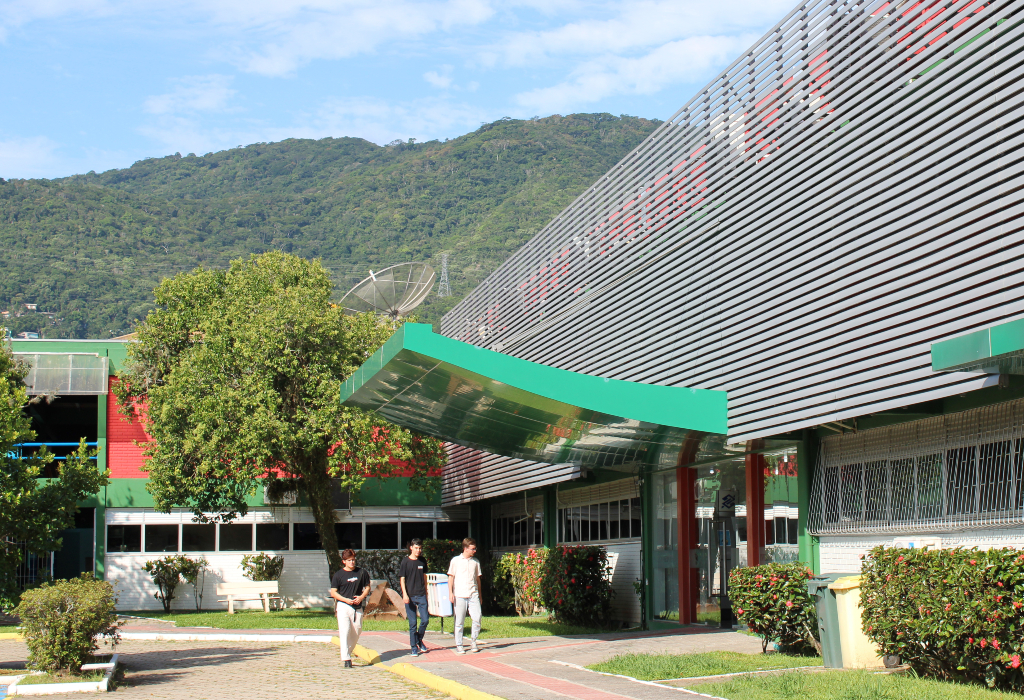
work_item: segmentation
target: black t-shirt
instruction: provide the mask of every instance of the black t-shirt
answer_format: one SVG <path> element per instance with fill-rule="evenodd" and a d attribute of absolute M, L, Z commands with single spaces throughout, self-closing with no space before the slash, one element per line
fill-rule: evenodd
<path fill-rule="evenodd" d="M 427 571 L 427 562 L 422 556 L 415 560 L 407 556 L 400 562 L 399 577 L 405 577 L 405 583 L 406 591 L 409 596 L 426 596 L 425 581 L 425 575 Z"/>
<path fill-rule="evenodd" d="M 360 595 L 366 587 L 370 586 L 370 578 L 368 572 L 360 567 L 357 567 L 351 571 L 339 570 L 332 576 L 330 587 L 336 590 L 339 595 L 345 598 L 353 599 Z"/>

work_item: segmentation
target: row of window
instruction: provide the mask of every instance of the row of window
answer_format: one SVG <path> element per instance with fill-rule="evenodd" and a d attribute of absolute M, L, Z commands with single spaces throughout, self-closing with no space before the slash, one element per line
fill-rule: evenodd
<path fill-rule="evenodd" d="M 529 516 L 523 514 L 517 516 L 492 518 L 491 523 L 492 546 L 498 548 L 528 546 L 537 546 L 543 544 L 543 514 L 536 514 Z"/>
<path fill-rule="evenodd" d="M 314 523 L 281 524 L 277 523 L 234 523 L 230 524 L 177 524 L 107 525 L 107 551 L 111 553 L 124 552 L 203 552 L 304 551 L 323 549 Z M 401 549 L 412 538 L 460 540 L 468 536 L 468 522 L 432 521 L 369 523 L 334 523 L 339 549 Z"/>
<path fill-rule="evenodd" d="M 558 512 L 558 542 L 582 542 L 634 538 L 641 537 L 641 509 L 639 497 L 589 505 L 560 508 Z"/>

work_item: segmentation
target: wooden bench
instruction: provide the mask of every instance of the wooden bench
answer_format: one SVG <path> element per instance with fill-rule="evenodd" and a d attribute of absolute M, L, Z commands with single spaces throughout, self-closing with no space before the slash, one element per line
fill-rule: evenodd
<path fill-rule="evenodd" d="M 262 600 L 264 611 L 270 613 L 270 600 L 275 600 L 283 604 L 283 600 L 279 594 L 279 585 L 277 581 L 256 582 L 246 581 L 247 582 L 224 583 L 218 583 L 216 587 L 217 596 L 225 596 L 228 604 L 228 614 L 234 614 L 234 602 L 244 600 Z"/>

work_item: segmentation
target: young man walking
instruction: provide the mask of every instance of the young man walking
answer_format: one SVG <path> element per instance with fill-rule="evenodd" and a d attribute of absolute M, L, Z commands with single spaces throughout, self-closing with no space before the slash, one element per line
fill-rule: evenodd
<path fill-rule="evenodd" d="M 343 567 L 334 574 L 331 581 L 330 595 L 334 599 L 339 630 L 339 642 L 341 659 L 345 668 L 352 668 L 351 655 L 361 633 L 361 625 L 364 603 L 370 592 L 370 579 L 367 571 L 356 566 L 355 552 L 347 548 L 341 555 Z"/>
<path fill-rule="evenodd" d="M 426 582 L 427 562 L 422 556 L 422 540 L 414 538 L 408 544 L 409 555 L 402 559 L 399 570 L 399 576 L 403 599 L 406 609 L 410 635 L 411 655 L 415 657 L 427 651 L 423 638 L 429 622 Z M 417 618 L 419 618 L 419 626 L 417 630 Z"/>
<path fill-rule="evenodd" d="M 480 590 L 481 569 L 479 561 L 474 556 L 477 550 L 476 541 L 467 537 L 463 541 L 463 553 L 453 558 L 448 569 L 449 597 L 455 611 L 455 638 L 457 654 L 464 654 L 463 641 L 465 620 L 467 611 L 472 621 L 471 646 L 470 651 L 474 653 L 479 651 L 477 641 L 481 626 L 481 613 Z"/>

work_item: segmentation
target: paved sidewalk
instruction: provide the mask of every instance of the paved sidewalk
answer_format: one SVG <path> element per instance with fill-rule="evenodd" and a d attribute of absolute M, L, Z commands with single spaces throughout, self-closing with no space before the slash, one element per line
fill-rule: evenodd
<path fill-rule="evenodd" d="M 625 653 L 691 653 L 713 649 L 753 653 L 760 653 L 760 640 L 736 632 L 692 627 L 682 632 L 561 637 L 542 637 L 483 641 L 477 654 L 455 655 L 453 638 L 429 632 L 426 642 L 430 652 L 415 658 L 407 653 L 407 634 L 392 632 L 364 633 L 361 643 L 379 653 L 383 663 L 408 663 L 438 676 L 508 700 L 547 700 L 558 696 L 591 700 L 657 700 L 682 697 L 709 697 L 676 688 L 634 681 L 624 678 L 599 674 L 580 668 Z"/>
<path fill-rule="evenodd" d="M 111 697 L 128 699 L 221 700 L 311 700 L 355 694 L 359 697 L 387 700 L 405 700 L 444 699 L 445 695 L 376 668 L 365 666 L 349 669 L 342 669 L 337 646 L 330 644 L 181 642 L 160 642 L 127 640 L 118 649 L 127 670 L 126 681 Z M 0 641 L 0 669 L 22 667 L 28 653 L 24 643 L 19 641 Z M 83 698 L 81 694 L 47 696 L 57 698 Z"/>

